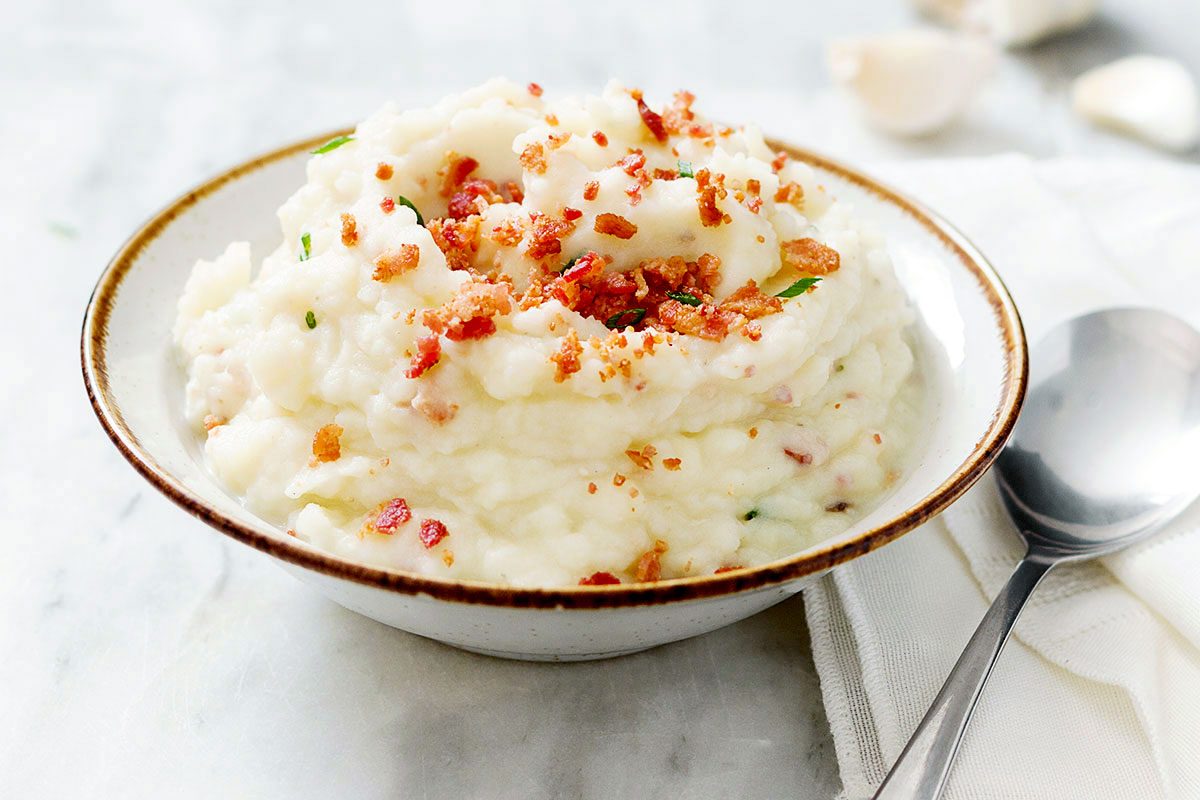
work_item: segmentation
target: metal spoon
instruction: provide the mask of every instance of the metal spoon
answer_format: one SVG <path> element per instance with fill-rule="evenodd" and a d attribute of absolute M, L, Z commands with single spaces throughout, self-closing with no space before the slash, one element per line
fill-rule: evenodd
<path fill-rule="evenodd" d="M 875 796 L 876 800 L 934 800 L 940 795 L 969 719 L 989 675 L 1025 603 L 1043 577 L 1057 564 L 1109 554 L 1146 537 L 1178 514 L 1200 494 L 1200 332 L 1165 312 L 1145 309 L 1113 309 L 1089 314 L 1059 325 L 1032 350 L 1029 392 L 1022 414 L 995 470 L 1002 497 L 1028 548 L 973 635 L 935 700 Z"/>

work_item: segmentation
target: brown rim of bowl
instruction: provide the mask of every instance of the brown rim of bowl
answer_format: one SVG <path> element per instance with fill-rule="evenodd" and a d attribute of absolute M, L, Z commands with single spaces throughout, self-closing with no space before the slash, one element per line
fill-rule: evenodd
<path fill-rule="evenodd" d="M 666 580 L 661 582 L 594 587 L 523 588 L 476 581 L 453 581 L 353 562 L 291 539 L 264 522 L 258 530 L 223 515 L 178 482 L 157 463 L 129 429 L 110 394 L 105 362 L 108 320 L 123 279 L 142 252 L 179 214 L 226 184 L 271 163 L 310 149 L 350 130 L 343 129 L 278 148 L 237 165 L 185 193 L 149 219 L 119 249 L 98 280 L 86 310 L 82 328 L 81 356 L 84 381 L 93 410 L 112 442 L 142 476 L 177 505 L 223 533 L 247 545 L 305 569 L 385 590 L 410 595 L 424 594 L 440 600 L 504 607 L 590 609 L 624 607 L 692 600 L 776 586 L 827 569 L 878 548 L 939 514 L 977 481 L 990 466 L 1011 433 L 1025 395 L 1028 366 L 1027 348 L 1021 320 L 1005 285 L 981 253 L 949 223 L 919 203 L 849 167 L 808 150 L 769 140 L 770 147 L 786 151 L 790 156 L 837 175 L 897 206 L 938 238 L 976 278 L 991 305 L 1006 346 L 1006 377 L 999 403 L 988 426 L 970 456 L 945 481 L 904 514 L 846 540 L 839 540 L 760 566 L 711 575 Z"/>

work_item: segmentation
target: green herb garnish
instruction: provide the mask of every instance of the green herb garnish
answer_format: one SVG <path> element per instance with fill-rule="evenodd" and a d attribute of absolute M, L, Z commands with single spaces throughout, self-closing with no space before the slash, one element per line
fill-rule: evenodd
<path fill-rule="evenodd" d="M 411 209 L 414 213 L 416 215 L 417 223 L 423 227 L 425 226 L 425 222 L 421 213 L 413 203 L 407 198 L 401 195 L 397 195 L 396 202 Z"/>
<path fill-rule="evenodd" d="M 743 517 L 744 521 L 750 521 L 756 518 L 760 513 L 759 509 L 753 508 L 745 513 Z"/>
<path fill-rule="evenodd" d="M 786 289 L 775 296 L 785 298 L 792 298 L 797 296 L 806 292 L 817 283 L 823 280 L 819 277 L 808 277 L 798 280 Z"/>
<path fill-rule="evenodd" d="M 605 325 L 610 329 L 618 329 L 626 327 L 636 326 L 644 317 L 646 313 L 646 308 L 632 308 L 624 310 L 613 315 L 605 321 Z"/>
<path fill-rule="evenodd" d="M 836 366 L 835 371 L 840 373 L 840 372 L 844 371 L 845 367 L 845 365 L 839 362 Z"/>
<path fill-rule="evenodd" d="M 577 263 L 581 256 L 576 256 L 568 261 L 559 271 L 560 275 L 564 274 L 572 267 Z"/>
<path fill-rule="evenodd" d="M 349 142 L 354 140 L 354 136 L 345 135 L 341 135 L 330 140 L 311 152 L 313 154 L 324 154 L 336 149 Z"/>
<path fill-rule="evenodd" d="M 303 262 L 307 260 L 311 257 L 311 237 L 310 233 L 306 232 L 300 236 L 301 249 L 298 255 L 299 261 Z"/>
<path fill-rule="evenodd" d="M 311 330 L 316 328 L 317 322 L 314 311 L 310 310 L 306 314 L 305 318 L 306 326 Z"/>
<path fill-rule="evenodd" d="M 697 297 L 691 293 L 683 292 L 667 291 L 666 294 L 669 298 L 686 305 L 693 306 L 698 306 L 703 302 Z"/>
<path fill-rule="evenodd" d="M 683 178 L 694 178 L 695 174 L 693 164 L 690 162 L 678 160 L 677 165 L 679 176 Z"/>

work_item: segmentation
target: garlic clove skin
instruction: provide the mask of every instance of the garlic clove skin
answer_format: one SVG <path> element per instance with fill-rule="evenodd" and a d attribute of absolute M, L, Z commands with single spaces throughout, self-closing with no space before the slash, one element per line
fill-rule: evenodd
<path fill-rule="evenodd" d="M 963 29 L 983 32 L 1003 46 L 1012 47 L 1027 45 L 1051 36 L 1080 27 L 1090 21 L 1097 9 L 1097 0 L 912 0 L 913 5 L 921 12 L 946 24 Z"/>
<path fill-rule="evenodd" d="M 985 40 L 974 36 L 921 29 L 871 36 L 842 39 L 831 42 L 827 52 L 828 67 L 835 82 L 855 97 L 869 122 L 876 127 L 889 133 L 906 136 L 929 135 L 943 128 L 961 113 L 993 71 L 997 61 L 995 47 Z"/>
<path fill-rule="evenodd" d="M 1140 139 L 1166 150 L 1181 152 L 1194 148 L 1200 140 L 1200 102 L 1195 81 L 1181 64 L 1174 60 L 1153 56 L 1139 55 L 1123 58 L 1087 72 L 1075 79 L 1072 88 L 1072 104 L 1076 113 L 1094 123 Z"/>

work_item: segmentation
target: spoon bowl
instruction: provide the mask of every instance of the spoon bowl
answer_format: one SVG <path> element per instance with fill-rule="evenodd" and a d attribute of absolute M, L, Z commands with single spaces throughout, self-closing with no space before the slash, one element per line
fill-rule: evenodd
<path fill-rule="evenodd" d="M 1059 326 L 1037 344 L 1031 370 L 1031 388 L 1012 437 L 997 461 L 996 472 L 1005 506 L 1031 545 L 1066 555 L 1089 557 L 1120 549 L 1172 519 L 1200 493 L 1200 334 L 1184 322 L 1158 310 L 1129 308 L 1094 312 Z"/>
<path fill-rule="evenodd" d="M 1024 605 L 1043 577 L 1056 565 L 1112 553 L 1144 538 L 1168 523 L 1200 494 L 1200 333 L 1176 317 L 1158 310 L 1123 308 L 1091 313 L 1060 324 L 1031 349 L 1030 383 L 1025 406 L 995 469 L 1001 496 L 1028 549 L 981 622 L 935 700 L 875 796 L 876 800 L 934 800 L 940 795 L 973 709 Z"/>

